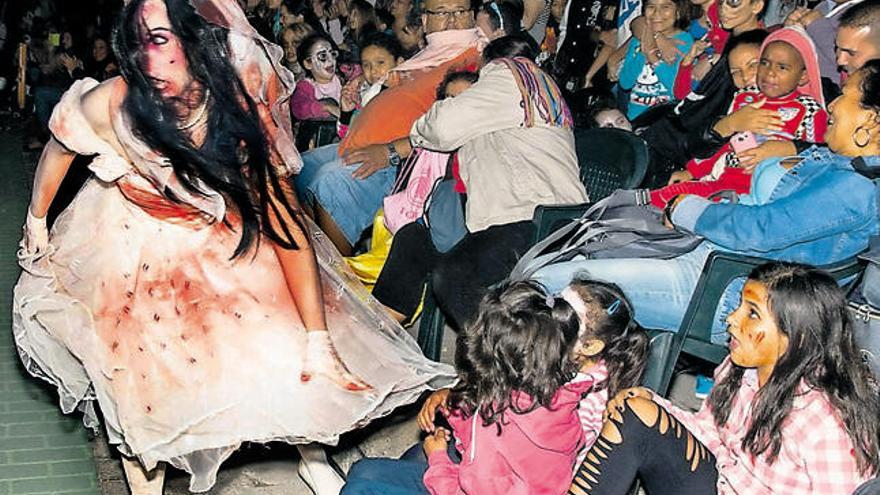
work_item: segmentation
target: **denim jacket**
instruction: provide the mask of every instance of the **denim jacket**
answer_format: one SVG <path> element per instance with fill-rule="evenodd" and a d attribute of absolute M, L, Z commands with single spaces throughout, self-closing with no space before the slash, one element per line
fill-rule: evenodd
<path fill-rule="evenodd" d="M 704 237 L 713 248 L 752 256 L 817 265 L 829 264 L 854 256 L 868 247 L 869 237 L 878 233 L 878 202 L 876 184 L 853 170 L 850 158 L 838 155 L 823 147 L 814 146 L 801 153 L 802 161 L 787 172 L 779 181 L 768 203 L 758 206 L 728 203 L 720 204 L 695 196 L 687 196 L 674 208 L 672 220 L 675 225 Z M 863 157 L 868 167 L 880 167 L 880 156 Z"/>

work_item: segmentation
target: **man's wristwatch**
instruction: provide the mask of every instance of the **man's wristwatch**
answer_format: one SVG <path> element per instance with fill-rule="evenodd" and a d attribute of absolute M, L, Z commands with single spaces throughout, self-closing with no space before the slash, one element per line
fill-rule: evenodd
<path fill-rule="evenodd" d="M 388 143 L 387 146 L 389 154 L 389 165 L 395 167 L 399 167 L 401 163 L 401 157 L 395 147 L 393 143 Z"/>

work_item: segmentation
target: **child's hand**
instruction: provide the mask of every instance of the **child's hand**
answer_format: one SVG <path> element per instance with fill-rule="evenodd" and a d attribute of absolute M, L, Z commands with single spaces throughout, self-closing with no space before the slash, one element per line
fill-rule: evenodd
<path fill-rule="evenodd" d="M 430 456 L 433 453 L 439 451 L 447 451 L 449 441 L 451 438 L 451 434 L 447 429 L 439 428 L 432 434 L 426 437 L 423 443 L 423 448 L 426 456 Z"/>
<path fill-rule="evenodd" d="M 747 105 L 728 115 L 723 118 L 716 124 L 715 129 L 721 136 L 728 137 L 738 132 L 744 132 L 749 131 L 756 134 L 769 135 L 775 132 L 781 131 L 783 127 L 781 118 L 776 110 L 766 109 L 762 108 L 766 100 L 762 99 L 754 103 Z"/>
<path fill-rule="evenodd" d="M 688 54 L 684 56 L 681 62 L 681 65 L 691 65 L 696 60 L 697 60 L 710 44 L 709 42 L 702 40 L 696 40 L 693 44 Z"/>
<path fill-rule="evenodd" d="M 338 104 L 332 102 L 326 101 L 321 101 L 320 103 L 325 111 L 334 117 L 338 118 L 340 114 L 340 108 Z"/>
<path fill-rule="evenodd" d="M 672 173 L 669 180 L 667 185 L 675 184 L 681 182 L 685 182 L 693 180 L 693 176 L 689 171 L 685 170 L 679 170 L 681 171 L 676 171 Z"/>
<path fill-rule="evenodd" d="M 751 174 L 757 165 L 769 158 L 778 157 L 793 156 L 797 154 L 797 150 L 794 144 L 790 141 L 770 140 L 763 143 L 756 147 L 737 154 L 741 167 L 746 173 Z"/>
<path fill-rule="evenodd" d="M 423 431 L 431 433 L 435 431 L 434 419 L 437 410 L 439 409 L 445 413 L 447 401 L 451 389 L 441 389 L 432 393 L 424 403 L 418 415 L 417 419 L 419 426 Z"/>
<path fill-rule="evenodd" d="M 343 88 L 341 94 L 341 110 L 344 112 L 352 112 L 360 103 L 360 88 L 363 82 L 363 76 L 359 76 L 346 84 Z"/>
<path fill-rule="evenodd" d="M 666 37 L 661 35 L 656 37 L 655 42 L 657 47 L 660 51 L 662 60 L 668 64 L 674 64 L 678 57 L 683 57 L 684 54 L 679 47 L 685 45 L 685 41 L 670 37 Z"/>
<path fill-rule="evenodd" d="M 652 401 L 654 393 L 650 389 L 643 387 L 636 387 L 632 388 L 624 389 L 617 393 L 615 397 L 609 400 L 606 406 L 606 410 L 602 417 L 606 422 L 609 418 L 619 422 L 622 420 L 622 414 L 625 409 L 625 402 L 629 399 L 636 398 L 640 398 Z"/>

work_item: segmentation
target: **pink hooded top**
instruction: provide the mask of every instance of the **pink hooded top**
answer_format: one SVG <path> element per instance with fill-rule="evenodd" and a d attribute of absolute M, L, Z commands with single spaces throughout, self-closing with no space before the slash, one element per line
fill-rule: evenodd
<path fill-rule="evenodd" d="M 761 53 L 763 53 L 767 46 L 771 43 L 780 41 L 788 44 L 795 48 L 803 60 L 809 83 L 796 89 L 801 93 L 812 97 L 824 108 L 826 103 L 823 95 L 817 51 L 812 40 L 805 30 L 797 25 L 776 30 L 769 34 L 761 46 Z"/>
<path fill-rule="evenodd" d="M 506 413 L 500 436 L 496 424 L 484 427 L 479 416 L 464 417 L 454 410 L 447 417 L 457 441 L 456 447 L 463 457 L 460 465 L 452 462 L 445 451 L 434 452 L 428 458 L 429 467 L 423 478 L 425 486 L 432 495 L 462 494 L 475 495 L 551 495 L 566 494 L 571 484 L 574 468 L 579 453 L 584 446 L 584 433 L 578 413 L 578 404 L 584 394 L 589 392 L 596 383 L 592 378 L 567 384 L 555 394 L 550 408 L 539 408 L 527 414 Z M 524 406 L 529 403 L 529 397 L 521 393 L 518 398 Z"/>

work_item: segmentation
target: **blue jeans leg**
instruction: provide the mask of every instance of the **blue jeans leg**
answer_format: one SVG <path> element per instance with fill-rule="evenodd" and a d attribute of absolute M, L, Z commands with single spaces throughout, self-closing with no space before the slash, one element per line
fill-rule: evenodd
<path fill-rule="evenodd" d="M 426 462 L 418 460 L 374 459 L 362 459 L 353 465 L 349 471 L 348 480 L 339 495 L 423 495 L 429 494 L 422 481 L 424 474 L 428 467 Z"/>
<path fill-rule="evenodd" d="M 352 245 L 356 244 L 364 230 L 372 225 L 375 214 L 381 208 L 384 197 L 390 192 L 396 178 L 397 168 L 388 167 L 374 173 L 365 179 L 357 179 L 352 176 L 353 172 L 359 168 L 361 164 L 346 165 L 337 157 L 333 161 L 324 163 L 318 170 L 310 184 L 306 186 L 306 196 L 312 198 L 331 216 L 346 238 Z"/>
<path fill-rule="evenodd" d="M 338 143 L 320 147 L 301 154 L 303 164 L 302 168 L 296 176 L 294 180 L 297 194 L 301 202 L 311 202 L 313 198 L 309 198 L 307 192 L 313 187 L 314 183 L 324 167 L 338 160 Z"/>
<path fill-rule="evenodd" d="M 644 327 L 677 331 L 681 322 L 711 248 L 704 242 L 691 252 L 669 260 L 653 259 L 583 259 L 550 265 L 538 271 L 533 278 L 540 282 L 551 291 L 558 292 L 568 285 L 575 275 L 614 283 L 621 287 L 634 306 L 636 320 Z"/>

